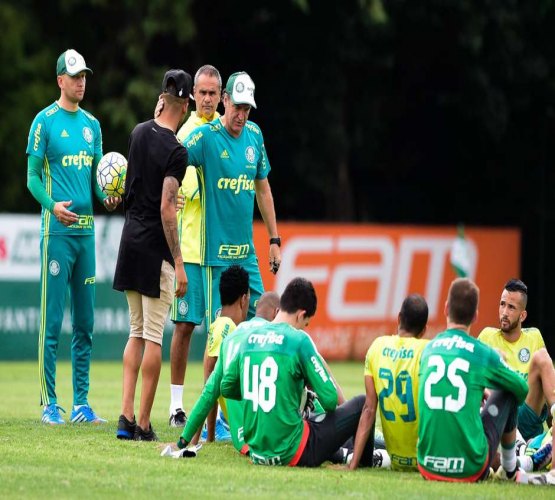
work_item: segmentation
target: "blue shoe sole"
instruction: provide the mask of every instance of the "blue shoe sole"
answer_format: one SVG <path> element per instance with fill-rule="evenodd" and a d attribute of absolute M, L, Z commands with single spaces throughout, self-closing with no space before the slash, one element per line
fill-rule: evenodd
<path fill-rule="evenodd" d="M 116 436 L 118 439 L 129 440 L 133 440 L 134 436 L 134 433 L 129 432 L 131 431 L 123 430 L 119 430 L 118 428 L 116 435 Z"/>

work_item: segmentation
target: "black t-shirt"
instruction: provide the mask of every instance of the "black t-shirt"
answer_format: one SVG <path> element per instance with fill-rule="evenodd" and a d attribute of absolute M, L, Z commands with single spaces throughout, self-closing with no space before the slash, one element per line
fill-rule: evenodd
<path fill-rule="evenodd" d="M 128 167 L 123 201 L 125 217 L 115 274 L 113 288 L 120 291 L 133 290 L 150 297 L 160 297 L 160 272 L 163 259 L 174 265 L 174 262 L 163 229 L 160 210 L 164 177 L 175 177 L 181 185 L 188 162 L 187 150 L 178 141 L 174 132 L 157 124 L 154 119 L 137 125 L 130 136 L 128 158 Z"/>

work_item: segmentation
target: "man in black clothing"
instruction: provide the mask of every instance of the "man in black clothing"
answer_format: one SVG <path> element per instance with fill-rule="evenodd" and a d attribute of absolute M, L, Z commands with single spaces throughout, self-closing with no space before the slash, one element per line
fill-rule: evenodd
<path fill-rule="evenodd" d="M 114 290 L 125 291 L 130 311 L 130 334 L 123 356 L 123 386 L 122 409 L 117 432 L 118 439 L 158 440 L 149 421 L 161 367 L 161 348 L 164 325 L 174 295 L 180 297 L 186 292 L 187 284 L 178 234 L 175 208 L 178 190 L 188 164 L 187 150 L 176 139 L 175 133 L 187 110 L 192 81 L 190 75 L 181 70 L 169 70 L 164 77 L 162 91 L 165 106 L 159 117 L 137 125 L 131 135 L 129 143 L 128 166 L 124 199 L 125 219 L 114 279 Z M 137 422 L 134 413 L 134 399 L 139 370 L 142 375 L 142 386 L 139 412 Z"/>

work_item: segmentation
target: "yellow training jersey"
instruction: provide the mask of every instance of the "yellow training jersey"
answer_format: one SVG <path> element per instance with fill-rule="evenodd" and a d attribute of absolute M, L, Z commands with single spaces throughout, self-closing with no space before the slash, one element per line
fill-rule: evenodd
<path fill-rule="evenodd" d="M 218 357 L 220 352 L 221 344 L 224 338 L 233 332 L 236 328 L 235 323 L 228 317 L 220 316 L 210 326 L 208 334 L 207 349 L 207 355 L 210 357 Z"/>
<path fill-rule="evenodd" d="M 195 167 L 189 166 L 186 171 L 179 193 L 185 196 L 185 205 L 183 209 L 178 212 L 177 217 L 178 226 L 180 230 L 181 250 L 184 262 L 200 264 L 200 239 L 201 217 L 201 207 L 200 203 L 198 181 Z M 208 122 L 203 116 L 199 117 L 194 111 L 176 134 L 178 139 L 182 144 L 187 136 L 196 128 Z M 217 111 L 211 119 L 218 118 L 219 114 Z"/>
<path fill-rule="evenodd" d="M 393 469 L 402 470 L 417 470 L 416 448 L 418 433 L 417 417 L 418 387 L 418 377 L 420 360 L 423 350 L 429 341 L 412 337 L 401 337 L 395 335 L 378 337 L 370 347 L 366 356 L 365 367 L 365 376 L 370 376 L 373 380 L 377 396 L 383 432 L 387 450 L 390 455 Z"/>
<path fill-rule="evenodd" d="M 531 360 L 533 353 L 546 346 L 540 331 L 536 328 L 522 328 L 521 335 L 516 342 L 509 342 L 504 338 L 501 330 L 493 327 L 485 327 L 478 336 L 479 340 L 495 349 L 497 349 L 505 354 L 507 364 L 527 380 Z"/>

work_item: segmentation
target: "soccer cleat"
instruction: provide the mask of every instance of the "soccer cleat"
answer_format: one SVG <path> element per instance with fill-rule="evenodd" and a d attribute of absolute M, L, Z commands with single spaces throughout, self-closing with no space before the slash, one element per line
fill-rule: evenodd
<path fill-rule="evenodd" d="M 157 441 L 159 440 L 153 429 L 151 424 L 149 424 L 149 429 L 145 431 L 138 425 L 136 425 L 135 433 L 133 439 L 136 441 Z"/>
<path fill-rule="evenodd" d="M 532 456 L 533 466 L 533 471 L 539 471 L 543 469 L 551 462 L 552 456 L 552 443 L 547 443 L 536 451 Z"/>
<path fill-rule="evenodd" d="M 231 435 L 228 427 L 221 418 L 216 418 L 215 435 L 215 441 L 231 441 Z"/>
<path fill-rule="evenodd" d="M 57 404 L 53 403 L 44 407 L 44 408 L 41 420 L 43 424 L 56 425 L 65 424 L 65 422 L 60 414 L 60 409 L 64 413 L 66 413 L 64 409 Z"/>
<path fill-rule="evenodd" d="M 521 476 L 527 474 L 523 470 L 517 467 L 512 473 L 509 473 L 500 465 L 494 475 L 494 480 L 501 481 L 511 481 L 519 483 L 522 482 Z"/>
<path fill-rule="evenodd" d="M 382 449 L 375 449 L 373 455 L 373 460 L 372 467 L 377 468 L 391 468 L 391 459 L 387 451 Z"/>
<path fill-rule="evenodd" d="M 180 408 L 170 415 L 169 420 L 169 426 L 172 427 L 184 427 L 186 424 L 187 420 L 187 416 L 185 412 L 185 411 Z"/>
<path fill-rule="evenodd" d="M 107 423 L 107 420 L 102 418 L 95 414 L 95 413 L 89 405 L 82 405 L 77 409 L 72 410 L 70 419 L 71 423 L 83 423 L 102 424 Z"/>
<path fill-rule="evenodd" d="M 129 421 L 124 415 L 120 415 L 118 422 L 118 426 L 116 436 L 118 439 L 129 440 L 133 440 L 137 426 L 136 421 L 134 416 L 133 421 Z"/>

